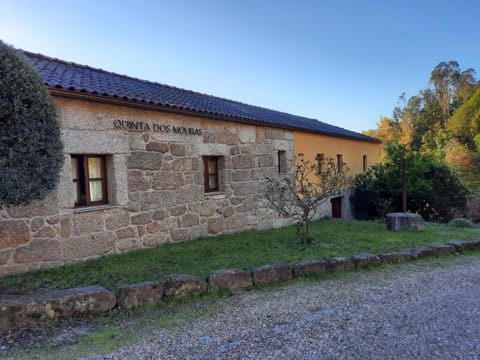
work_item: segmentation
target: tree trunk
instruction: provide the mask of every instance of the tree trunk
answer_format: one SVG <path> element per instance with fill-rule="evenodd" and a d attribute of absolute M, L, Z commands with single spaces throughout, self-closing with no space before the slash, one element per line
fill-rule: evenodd
<path fill-rule="evenodd" d="M 305 245 L 309 243 L 308 232 L 308 211 L 304 209 L 303 218 L 303 228 L 304 232 L 303 237 L 303 244 Z"/>

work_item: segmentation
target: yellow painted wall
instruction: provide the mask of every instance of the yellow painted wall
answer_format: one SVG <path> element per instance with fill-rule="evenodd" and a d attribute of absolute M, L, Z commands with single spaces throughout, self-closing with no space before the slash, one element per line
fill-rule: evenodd
<path fill-rule="evenodd" d="M 324 154 L 325 157 L 331 157 L 337 160 L 337 154 L 343 155 L 343 162 L 347 164 L 350 169 L 348 175 L 352 176 L 363 171 L 363 156 L 367 155 L 367 167 L 379 162 L 381 144 L 367 142 L 317 134 L 295 131 L 294 134 L 294 140 L 295 154 L 303 153 L 306 160 L 315 161 L 317 154 Z"/>

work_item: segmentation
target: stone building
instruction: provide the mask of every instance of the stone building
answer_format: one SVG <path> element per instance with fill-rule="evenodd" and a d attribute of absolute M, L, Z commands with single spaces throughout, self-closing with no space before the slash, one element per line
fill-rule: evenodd
<path fill-rule="evenodd" d="M 375 139 L 314 120 L 120 75 L 36 54 L 24 53 L 42 76 L 56 104 L 65 152 L 64 164 L 57 189 L 46 199 L 23 207 L 11 207 L 0 210 L 0 275 L 42 267 L 58 265 L 104 255 L 158 245 L 163 243 L 244 230 L 276 227 L 286 224 L 267 205 L 259 192 L 265 177 L 285 176 L 298 148 L 314 142 L 315 148 L 303 152 L 328 153 L 328 149 L 318 149 L 324 140 L 338 152 L 348 144 L 351 155 L 369 154 L 372 163 L 378 160 L 379 142 Z"/>

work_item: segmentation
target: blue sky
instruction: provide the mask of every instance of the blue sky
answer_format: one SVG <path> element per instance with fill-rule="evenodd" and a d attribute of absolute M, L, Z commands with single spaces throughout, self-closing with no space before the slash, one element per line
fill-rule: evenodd
<path fill-rule="evenodd" d="M 480 72 L 480 27 L 478 23 L 480 0 L 406 0 L 400 1 L 378 0 L 291 0 L 178 0 L 172 1 L 112 0 L 0 0 L 0 39 L 19 48 L 115 72 L 308 117 L 357 131 L 374 128 L 382 115 L 389 116 L 403 91 L 409 97 L 427 86 L 431 70 L 441 61 L 457 60 L 462 69 L 473 68 Z"/>

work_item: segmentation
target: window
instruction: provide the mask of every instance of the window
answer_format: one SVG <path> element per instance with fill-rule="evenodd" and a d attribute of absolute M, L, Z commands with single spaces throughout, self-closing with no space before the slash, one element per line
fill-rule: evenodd
<path fill-rule="evenodd" d="M 219 163 L 220 157 L 216 156 L 203 156 L 204 166 L 204 178 L 205 192 L 215 192 L 220 191 Z"/>
<path fill-rule="evenodd" d="M 366 171 L 367 169 L 367 155 L 363 155 L 363 171 Z"/>
<path fill-rule="evenodd" d="M 106 204 L 108 200 L 107 195 L 106 166 L 105 156 L 99 155 L 71 155 L 72 175 L 73 185 L 72 190 L 75 206 L 76 207 Z"/>
<path fill-rule="evenodd" d="M 341 154 L 337 154 L 337 170 L 338 172 L 342 172 L 343 170 L 343 155 Z"/>
<path fill-rule="evenodd" d="M 286 151 L 278 151 L 278 172 L 279 174 L 283 174 L 287 173 L 287 166 L 286 155 Z"/>
<path fill-rule="evenodd" d="M 317 154 L 316 158 L 317 164 L 317 170 L 318 174 L 322 173 L 323 171 L 325 158 L 324 154 Z"/>

